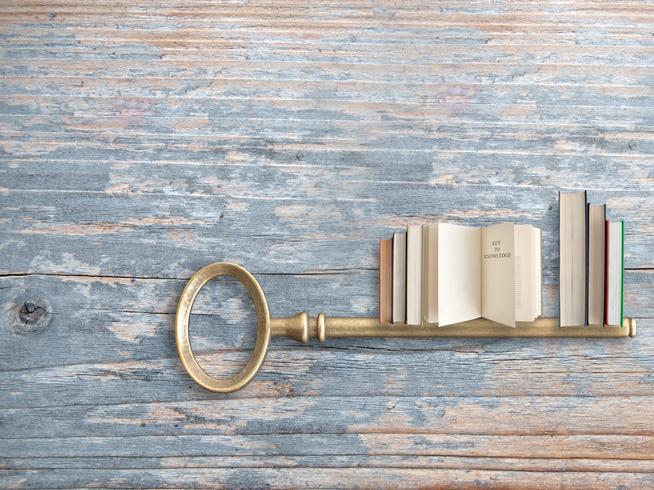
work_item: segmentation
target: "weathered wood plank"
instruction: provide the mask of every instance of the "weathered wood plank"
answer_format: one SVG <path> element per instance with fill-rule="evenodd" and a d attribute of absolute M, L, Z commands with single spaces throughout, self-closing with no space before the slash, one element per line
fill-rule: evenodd
<path fill-rule="evenodd" d="M 5 58 L 18 59 L 31 55 L 35 59 L 42 59 L 45 54 L 52 58 L 64 60 L 87 59 L 89 55 L 101 59 L 134 59 L 187 61 L 191 60 L 228 61 L 246 60 L 253 56 L 242 46 L 234 45 L 238 40 L 230 40 L 228 52 L 221 51 L 226 41 L 222 39 L 185 39 L 181 41 L 170 37 L 150 36 L 139 33 L 137 39 L 87 38 L 82 32 L 78 34 L 85 42 L 85 46 L 80 46 L 77 34 L 80 30 L 75 26 L 68 37 L 62 37 L 58 43 L 48 42 L 49 46 L 46 51 L 39 47 L 39 39 L 8 43 L 0 52 Z M 520 65 L 528 71 L 553 63 L 557 65 L 567 65 L 600 66 L 612 62 L 622 67 L 648 67 L 647 56 L 651 55 L 651 47 L 641 42 L 610 44 L 596 45 L 571 43 L 554 45 L 534 43 L 528 38 L 520 50 L 513 44 L 492 42 L 488 37 L 470 41 L 453 39 L 434 45 L 454 50 L 461 59 L 461 66 L 487 64 L 489 59 L 510 65 Z M 310 50 L 300 48 L 270 49 L 270 53 L 261 53 L 254 61 L 265 59 L 267 63 L 284 63 L 289 55 L 295 54 L 299 60 L 321 64 L 335 62 L 336 66 L 347 63 L 363 63 L 375 65 L 397 65 L 402 63 L 401 54 L 414 37 L 421 38 L 412 31 L 408 40 L 400 38 L 396 43 L 388 45 L 389 57 L 381 64 L 373 48 L 380 45 L 378 38 L 365 39 L 363 44 L 353 45 L 364 49 L 357 51 L 338 49 L 323 51 L 318 46 Z M 433 43 L 418 42 L 412 52 L 415 62 L 431 64 L 451 64 L 451 57 L 434 49 Z M 287 39 L 287 32 L 283 29 L 270 31 L 269 36 Z M 546 83 L 547 79 L 532 79 L 535 85 Z M 327 33 L 320 30 L 312 34 L 318 37 Z M 345 36 L 347 32 L 335 32 L 336 37 Z M 597 78 L 596 83 L 607 83 L 606 79 Z M 213 46 L 219 49 L 211 50 L 202 49 Z M 585 56 L 590 48 L 593 56 Z"/>
<path fill-rule="evenodd" d="M 0 459 L 0 465 L 33 469 L 40 467 L 74 469 L 79 468 L 100 469 L 217 468 L 282 468 L 305 467 L 337 468 L 366 467 L 494 470 L 529 471 L 565 470 L 569 472 L 621 472 L 627 480 L 633 476 L 625 473 L 648 473 L 651 463 L 648 459 L 651 449 L 651 438 L 616 436 L 503 436 L 499 438 L 479 435 L 463 436 L 383 434 L 335 435 L 312 434 L 308 435 L 215 436 L 144 437 L 128 440 L 129 444 L 114 444 L 109 440 L 95 438 L 82 457 L 70 457 L 80 454 L 79 438 L 26 440 L 32 453 L 60 454 L 68 457 L 20 459 L 17 455 L 26 449 L 9 440 L 14 457 Z M 617 460 L 611 459 L 619 447 L 623 459 Z M 301 456 L 297 454 L 297 447 L 307 447 Z M 564 459 L 551 459 L 551 452 Z M 140 457 L 131 457 L 137 449 Z M 171 452 L 174 456 L 160 456 Z M 147 455 L 157 454 L 156 458 Z"/>
<path fill-rule="evenodd" d="M 246 199 L 311 201 L 334 199 L 332 184 L 340 180 L 348 185 L 341 198 L 377 200 L 374 185 L 407 192 L 414 186 L 414 190 L 444 188 L 452 192 L 452 200 L 459 197 L 452 191 L 478 186 L 539 189 L 548 190 L 542 196 L 544 206 L 556 205 L 556 190 L 569 188 L 572 180 L 586 179 L 592 199 L 612 199 L 629 214 L 629 207 L 617 202 L 616 184 L 605 179 L 610 174 L 633 184 L 619 191 L 627 195 L 639 192 L 651 193 L 654 182 L 649 175 L 651 164 L 643 155 L 611 156 L 607 155 L 583 156 L 568 154 L 546 157 L 499 151 L 476 156 L 466 152 L 442 152 L 437 169 L 427 162 L 432 156 L 425 152 L 410 153 L 392 150 L 373 152 L 326 152 L 318 150 L 267 150 L 250 147 L 218 151 L 232 158 L 232 163 L 212 163 L 208 154 L 195 154 L 193 160 L 182 160 L 182 153 L 149 162 L 131 158 L 129 153 L 108 167 L 108 156 L 101 154 L 85 159 L 69 159 L 64 170 L 61 166 L 62 160 L 56 147 L 45 155 L 16 153 L 1 170 L 3 178 L 4 192 L 49 192 L 55 197 L 59 191 L 111 194 L 182 194 L 192 192 L 192 197 L 215 197 L 226 193 L 228 184 L 239 192 L 229 197 Z M 490 174 L 475 173 L 475 165 L 483 161 L 492 162 L 503 170 Z M 403 164 L 385 171 L 371 164 L 376 160 L 392 158 Z M 244 182 L 256 176 L 263 180 L 258 193 L 248 192 Z M 548 175 L 548 169 L 565 168 L 569 175 L 567 180 L 561 175 Z M 527 166 L 520 168 L 509 163 L 519 157 Z M 540 211 L 536 200 L 531 211 L 538 217 Z M 145 177 L 156 170 L 149 183 Z M 158 153 L 157 149 L 149 149 L 153 156 Z M 595 172 L 589 176 L 584 175 L 591 170 Z"/>
<path fill-rule="evenodd" d="M 174 15 L 176 23 L 205 21 L 206 16 L 216 24 L 237 27 L 242 31 L 248 28 L 258 27 L 264 29 L 272 27 L 285 28 L 300 32 L 304 29 L 348 29 L 354 26 L 366 31 L 365 27 L 376 27 L 378 31 L 389 30 L 413 29 L 429 31 L 434 25 L 454 27 L 458 26 L 475 27 L 488 25 L 492 27 L 501 26 L 506 28 L 503 23 L 513 23 L 512 28 L 528 26 L 550 26 L 567 27 L 579 25 L 584 26 L 622 26 L 629 25 L 645 27 L 652 24 L 651 17 L 645 12 L 621 12 L 617 23 L 610 13 L 595 15 L 587 11 L 582 15 L 542 15 L 535 21 L 532 13 L 518 13 L 510 12 L 498 14 L 482 12 L 449 13 L 441 9 L 414 10 L 401 15 L 389 9 L 385 16 L 373 11 L 370 16 L 350 16 L 345 12 L 336 11 L 331 14 L 313 16 L 310 8 L 300 11 L 293 9 L 277 11 L 279 15 L 271 14 L 268 19 L 259 17 L 263 13 L 240 16 L 236 11 L 236 15 L 223 17 L 220 12 L 209 13 L 200 9 L 186 10 L 175 10 Z M 56 13 L 57 22 L 68 22 L 74 20 L 111 22 L 124 19 L 114 11 L 105 11 L 103 16 L 85 10 L 76 12 L 62 8 L 58 9 L 51 8 L 40 12 L 26 12 L 14 11 L 2 15 L 2 19 L 11 23 L 33 21 L 50 24 L 54 19 L 50 14 Z M 141 15 L 133 14 L 130 19 L 137 22 L 141 19 L 165 20 L 173 14 L 162 9 Z M 298 25 L 298 16 L 303 21 Z"/>
<path fill-rule="evenodd" d="M 453 488 L 487 487 L 494 488 L 520 487 L 529 489 L 574 487 L 600 489 L 624 486 L 638 488 L 652 487 L 653 475 L 638 473 L 555 472 L 468 470 L 448 470 L 393 468 L 327 468 L 305 467 L 268 469 L 249 468 L 245 471 L 238 469 L 195 469 L 101 470 L 42 470 L 12 471 L 7 473 L 7 484 L 13 486 L 64 488 L 76 487 L 125 488 L 141 487 L 172 488 L 214 488 L 221 485 L 230 488 L 255 488 L 271 486 L 278 488 L 349 488 L 353 482 L 360 481 L 361 488 L 379 488 L 416 487 L 443 485 Z"/>
<path fill-rule="evenodd" d="M 304 2 L 114 1 L 56 0 L 5 0 L 0 17 L 0 487 L 399 487 L 430 486 L 653 488 L 654 320 L 654 173 L 653 4 L 631 1 L 481 2 L 330 2 L 312 6 Z M 288 315 L 302 309 L 345 315 L 376 315 L 376 241 L 418 216 L 481 225 L 511 218 L 543 227 L 545 314 L 557 311 L 556 191 L 589 188 L 594 201 L 608 201 L 611 216 L 627 220 L 626 311 L 640 320 L 638 337 L 619 341 L 450 339 L 333 339 L 318 347 L 275 338 L 260 376 L 241 393 L 215 396 L 194 385 L 177 359 L 171 330 L 175 306 L 185 280 L 201 266 L 219 259 L 243 263 L 261 280 L 274 315 Z M 234 373 L 253 345 L 254 319 L 244 291 L 231 284 L 204 290 L 194 311 L 193 340 L 203 365 L 214 374 Z"/>
<path fill-rule="evenodd" d="M 347 346 L 333 341 L 318 353 L 305 347 L 286 349 L 276 347 L 269 354 L 265 364 L 255 381 L 244 390 L 226 398 L 305 396 L 373 396 L 380 393 L 390 396 L 470 396 L 511 397 L 565 396 L 598 397 L 616 395 L 650 397 L 652 379 L 646 357 L 636 354 L 632 363 L 627 358 L 615 361 L 615 371 L 608 367 L 613 362 L 609 356 L 594 361 L 588 347 L 580 353 L 563 354 L 559 360 L 564 367 L 556 369 L 554 361 L 544 362 L 534 355 L 522 355 L 525 359 L 513 360 L 505 355 L 481 355 L 469 350 L 485 346 L 440 344 L 433 347 L 467 349 L 457 353 L 425 352 L 409 355 L 412 346 L 397 342 L 393 345 L 384 345 L 365 354 L 371 347 L 362 342 Z M 177 358 L 170 357 L 157 360 L 103 361 L 4 373 L 1 385 L 5 393 L 2 408 L 21 410 L 31 407 L 65 407 L 71 405 L 87 406 L 90 400 L 98 404 L 115 404 L 136 402 L 192 400 L 218 400 L 215 396 L 197 388 L 181 367 Z M 245 362 L 246 353 L 214 352 L 200 356 L 200 363 L 216 376 L 231 374 Z M 424 368 L 406 368 L 405 363 L 425 362 L 433 365 L 426 375 L 419 375 Z M 558 343 L 551 342 L 543 346 L 546 355 L 566 347 Z M 518 342 L 504 342 L 494 348 L 521 347 Z M 384 349 L 397 349 L 397 353 L 385 353 Z"/>
<path fill-rule="evenodd" d="M 141 123 L 143 129 L 151 128 L 151 117 L 173 121 L 177 118 L 205 118 L 213 124 L 235 124 L 239 121 L 253 119 L 261 121 L 280 119 L 295 123 L 296 129 L 315 121 L 355 121 L 360 123 L 401 122 L 412 121 L 418 126 L 439 122 L 451 125 L 484 125 L 490 123 L 497 125 L 521 123 L 563 127 L 568 125 L 587 126 L 625 125 L 644 128 L 651 127 L 651 107 L 613 106 L 605 104 L 581 105 L 577 103 L 537 105 L 532 102 L 517 101 L 513 104 L 477 104 L 454 97 L 439 103 L 409 101 L 402 103 L 363 101 L 313 100 L 276 100 L 222 99 L 218 102 L 209 98 L 171 98 L 164 100 L 154 97 L 129 97 L 123 96 L 98 98 L 63 96 L 54 97 L 32 94 L 28 96 L 0 96 L 0 113 L 26 117 L 57 115 L 95 116 L 98 126 L 108 116 L 117 126 Z M 541 156 L 553 158 L 560 156 L 560 152 Z M 176 125 L 176 131 L 188 128 Z M 190 163 L 198 161 L 197 157 L 186 161 Z M 577 154 L 578 159 L 589 155 Z M 30 156 L 25 149 L 23 155 Z"/>
<path fill-rule="evenodd" d="M 239 228 L 239 211 L 233 212 L 234 202 L 197 199 L 186 213 L 182 203 L 170 203 L 170 197 L 132 198 L 125 200 L 74 195 L 76 201 L 86 205 L 85 217 L 78 220 L 39 224 L 25 222 L 27 233 L 0 232 L 1 248 L 19 254 L 0 264 L 0 273 L 97 274 L 113 276 L 133 275 L 139 277 L 188 277 L 203 265 L 220 260 L 240 263 L 256 274 L 292 274 L 373 269 L 377 266 L 374 254 L 375 239 L 388 236 L 414 215 L 402 213 L 409 208 L 398 199 L 396 206 L 399 216 L 386 216 L 386 223 L 359 222 L 354 217 L 362 213 L 372 213 L 375 206 L 352 202 L 328 203 L 323 208 L 332 218 L 311 211 L 320 201 L 312 206 L 276 203 L 275 207 L 254 199 L 247 204 L 247 214 L 261 212 L 261 217 L 270 219 L 257 230 Z M 653 242 L 646 236 L 651 225 L 646 214 L 640 214 L 626 225 L 626 265 L 630 270 L 651 268 Z M 447 202 L 441 202 L 442 215 L 430 202 L 421 206 L 432 218 L 442 216 L 456 222 L 487 224 L 504 220 L 493 211 L 493 216 L 474 217 L 485 212 L 479 209 L 464 213 L 447 212 Z M 558 277 L 557 242 L 554 236 L 543 233 L 543 247 L 545 282 L 550 285 Z M 51 214 L 67 215 L 69 198 L 45 206 L 47 196 L 35 193 L 36 199 L 44 203 L 38 212 L 42 217 Z M 133 218 L 131 212 L 116 214 L 121 202 L 152 209 L 156 216 Z M 551 209 L 544 220 L 521 219 L 527 214 L 514 214 L 516 221 L 541 223 L 544 229 L 556 221 Z M 361 226 L 357 229 L 341 230 L 339 235 L 338 223 L 341 219 Z M 300 220 L 302 215 L 316 218 L 315 229 L 308 229 Z M 158 259 L 145 262 L 132 251 L 136 244 L 143 253 Z M 651 276 L 641 276 L 639 282 L 651 293 Z M 362 292 L 373 302 L 374 286 L 371 281 Z M 640 198 L 624 198 L 636 206 L 641 203 L 647 209 L 646 201 Z M 651 304 L 646 297 L 634 301 L 650 310 Z M 157 202 L 170 207 L 170 212 L 157 211 Z M 117 203 L 109 217 L 102 209 Z M 644 317 L 648 314 L 630 310 L 632 315 Z M 473 200 L 474 187 L 465 192 Z M 503 203 L 488 203 L 490 210 Z M 614 211 L 613 217 L 625 217 L 623 213 Z M 556 296 L 556 291 L 550 288 L 548 295 Z M 206 224 L 192 227 L 193 222 Z M 363 229 L 370 234 L 362 237 Z M 222 229 L 225 233 L 215 234 Z"/>
<path fill-rule="evenodd" d="M 611 459 L 611 455 L 607 454 L 607 459 L 586 459 L 575 456 L 571 459 L 541 458 L 499 458 L 484 456 L 480 457 L 428 456 L 410 454 L 399 456 L 395 454 L 372 455 L 336 454 L 271 456 L 263 451 L 262 455 L 162 457 L 143 457 L 130 455 L 129 457 L 88 457 L 84 456 L 71 458 L 61 457 L 35 458 L 0 458 L 0 468 L 7 467 L 24 470 L 63 469 L 116 469 L 199 468 L 239 468 L 246 471 L 252 468 L 295 468 L 299 467 L 358 468 L 409 468 L 438 470 L 453 469 L 507 471 L 523 471 L 649 473 L 654 472 L 654 464 L 651 460 Z M 546 440 L 551 443 L 551 437 Z"/>
<path fill-rule="evenodd" d="M 651 84 L 654 72 L 651 66 L 631 66 L 620 70 L 600 64 L 541 65 L 526 70 L 523 64 L 493 63 L 466 64 L 432 63 L 408 67 L 404 64 L 390 62 L 394 53 L 390 52 L 384 63 L 368 63 L 356 65 L 341 61 L 310 60 L 273 62 L 264 61 L 210 60 L 189 60 L 185 62 L 163 59 L 155 63 L 139 61 L 110 59 L 101 61 L 94 58 L 82 59 L 74 65 L 74 70 L 58 61 L 47 58 L 31 58 L 18 65 L 1 66 L 0 73 L 8 77 L 26 76 L 114 78 L 160 78 L 161 69 L 167 70 L 170 79 L 215 79 L 240 81 L 246 78 L 254 80 L 281 80 L 290 81 L 307 80 L 306 67 L 317 67 L 321 69 L 310 79 L 373 82 L 392 85 L 410 84 L 460 83 L 472 85 L 495 84 L 548 84 L 555 83 L 577 85 L 590 84 L 632 86 Z M 306 51 L 305 58 L 314 51 Z M 227 45 L 226 52 L 234 51 Z M 35 38 L 35 43 L 40 42 L 41 38 Z M 6 41 L 11 45 L 11 38 Z"/>
<path fill-rule="evenodd" d="M 2 417 L 13 430 L 3 442 L 9 452 L 12 445 L 22 446 L 24 438 L 49 437 L 96 437 L 100 434 L 130 437 L 194 434 L 247 435 L 309 433 L 323 433 L 327 434 L 354 433 L 529 435 L 599 435 L 654 436 L 651 418 L 632 410 L 633 406 L 651 407 L 652 397 L 603 396 L 599 397 L 572 396 L 554 397 L 470 397 L 394 396 L 294 397 L 292 390 L 278 385 L 280 398 L 216 398 L 199 401 L 182 401 L 155 403 L 128 403 L 105 405 L 99 399 L 92 405 L 65 406 L 51 408 L 2 410 Z M 24 446 L 24 451 L 35 455 L 36 447 Z M 607 428 L 607 413 L 616 415 L 610 418 L 611 428 Z M 162 380 L 151 378 L 152 385 L 163 384 Z M 82 440 L 74 444 L 83 453 Z M 84 443 L 95 444 L 92 439 Z"/>
<path fill-rule="evenodd" d="M 377 267 L 374 250 L 376 239 L 388 235 L 411 219 L 441 219 L 473 224 L 486 224 L 510 219 L 540 225 L 543 229 L 544 275 L 556 277 L 558 268 L 558 239 L 553 230 L 558 222 L 557 190 L 537 187 L 474 186 L 420 185 L 404 182 L 353 180 L 349 186 L 341 177 L 339 198 L 332 198 L 334 186 L 325 187 L 318 171 L 299 177 L 293 169 L 282 170 L 283 181 L 268 181 L 267 176 L 280 175 L 275 168 L 241 167 L 238 171 L 226 166 L 215 170 L 213 181 L 197 179 L 204 193 L 196 196 L 183 176 L 177 185 L 185 188 L 184 192 L 166 192 L 165 185 L 175 186 L 170 179 L 153 177 L 157 192 L 129 195 L 129 186 L 151 185 L 134 183 L 118 169 L 113 193 L 73 192 L 75 213 L 71 215 L 71 192 L 30 192 L 26 202 L 24 191 L 0 191 L 0 202 L 8 225 L 0 233 L 5 247 L 11 246 L 15 252 L 0 264 L 0 273 L 45 272 L 49 273 L 123 275 L 125 271 L 141 277 L 187 277 L 201 265 L 218 260 L 230 260 L 242 263 L 254 272 L 295 273 L 309 270 L 372 269 Z M 653 253 L 651 210 L 654 204 L 648 193 L 638 194 L 617 189 L 592 192 L 591 199 L 608 201 L 610 217 L 626 219 L 626 268 L 651 268 Z M 144 254 L 160 259 L 145 262 L 131 252 L 137 242 Z M 250 178 L 261 178 L 264 182 L 258 190 L 248 184 Z M 256 226 L 247 226 L 251 216 L 257 216 Z M 330 181 L 336 186 L 340 175 L 338 170 Z M 448 173 L 441 176 L 447 182 L 456 174 Z M 432 193 L 437 189 L 440 197 L 435 201 Z M 234 193 L 227 197 L 222 189 Z"/>
<path fill-rule="evenodd" d="M 311 434 L 216 435 L 140 436 L 131 439 L 143 453 L 136 453 L 123 443 L 129 442 L 130 438 L 112 436 L 89 438 L 88 453 L 83 455 L 75 440 L 87 439 L 76 437 L 48 438 L 28 438 L 21 440 L 6 440 L 11 446 L 11 454 L 3 457 L 3 461 L 15 458 L 24 458 L 28 452 L 37 458 L 52 456 L 46 446 L 55 444 L 57 457 L 77 456 L 91 458 L 125 457 L 132 456 L 146 458 L 200 458 L 209 457 L 214 459 L 213 465 L 220 467 L 219 458 L 227 457 L 308 456 L 368 455 L 372 456 L 459 457 L 504 459 L 549 459 L 556 453 L 556 459 L 572 461 L 576 459 L 641 461 L 650 462 L 652 436 L 606 435 L 535 435 L 431 434 L 427 433 L 411 434 L 368 433 L 356 434 Z M 298 454 L 298 448 L 304 448 L 302 454 Z M 314 441 L 310 446 L 305 443 L 310 440 Z M 620 459 L 614 458 L 619 451 Z"/>
<path fill-rule="evenodd" d="M 150 149 L 169 142 L 179 142 L 180 148 L 192 148 L 191 144 L 182 140 L 191 138 L 198 150 L 212 148 L 219 150 L 236 146 L 227 140 L 231 137 L 245 150 L 256 146 L 273 144 L 281 150 L 292 147 L 318 150 L 327 141 L 342 152 L 344 144 L 351 143 L 353 148 L 364 152 L 371 144 L 359 145 L 352 142 L 365 136 L 376 142 L 375 151 L 391 150 L 400 153 L 408 151 L 444 153 L 461 151 L 466 153 L 466 142 L 477 136 L 480 152 L 493 153 L 513 152 L 517 154 L 524 153 L 528 144 L 532 145 L 535 151 L 569 154 L 588 150 L 600 156 L 642 157 L 654 153 L 651 134 L 643 133 L 642 129 L 566 127 L 564 132 L 561 128 L 543 128 L 540 137 L 531 136 L 523 127 L 487 124 L 485 128 L 448 126 L 441 124 L 424 124 L 420 127 L 412 127 L 408 122 L 388 124 L 371 123 L 363 132 L 357 124 L 345 122 L 342 126 L 323 122 L 324 132 L 318 132 L 318 124 L 307 124 L 303 131 L 298 131 L 293 121 L 269 121 L 267 130 L 261 131 L 260 121 L 254 120 L 228 124 L 214 124 L 201 131 L 193 130 L 172 134 L 172 128 L 156 127 L 149 133 L 134 129 L 129 120 L 105 127 L 90 119 L 83 120 L 58 132 L 42 130 L 51 126 L 41 118 L 29 118 L 27 127 L 20 125 L 21 120 L 10 118 L 12 123 L 4 124 L 6 137 L 13 137 L 10 147 L 20 152 L 25 133 L 29 129 L 33 136 L 44 137 L 43 146 L 31 149 L 45 151 L 68 145 L 73 141 L 93 143 L 106 140 L 109 148 L 118 149 L 124 142 L 133 141 L 134 145 Z M 194 126 L 193 121 L 176 121 L 177 124 Z M 274 142 L 269 139 L 280 132 L 284 137 L 277 136 Z M 635 148 L 632 142 L 639 138 L 639 147 Z M 208 121 L 200 119 L 200 125 L 208 125 Z M 440 145 L 440 151 L 435 151 L 435 144 Z"/>
<path fill-rule="evenodd" d="M 65 95 L 72 91 L 79 97 L 115 97 L 121 95 L 133 97 L 158 97 L 175 96 L 180 98 L 239 99 L 313 99 L 318 92 L 321 98 L 338 101 L 356 101 L 367 100 L 397 104 L 415 100 L 415 88 L 410 84 L 400 84 L 390 87 L 369 82 L 318 80 L 296 81 L 260 80 L 179 80 L 163 78 L 136 83 L 131 79 L 113 79 L 111 83 L 101 79 L 86 77 L 52 77 L 35 79 L 30 77 L 3 77 L 0 81 L 0 94 L 9 97 L 27 95 L 37 91 L 43 95 L 56 97 Z M 509 84 L 512 91 L 500 84 L 484 85 L 457 84 L 455 91 L 448 85 L 432 84 L 420 96 L 425 102 L 438 103 L 450 97 L 457 97 L 462 103 L 487 104 L 496 102 L 500 104 L 531 103 L 565 104 L 573 100 L 580 105 L 598 104 L 635 106 L 639 105 L 652 106 L 654 101 L 654 89 L 650 86 L 603 86 L 593 85 L 585 87 L 571 85 L 539 84 Z M 618 58 L 605 60 L 606 63 L 618 63 Z M 644 54 L 640 54 L 644 64 L 649 62 Z M 470 59 L 470 63 L 478 63 L 479 59 Z M 521 61 L 508 59 L 509 64 Z M 355 149 L 357 141 L 353 141 Z"/>
<path fill-rule="evenodd" d="M 176 356 L 172 340 L 172 323 L 178 298 L 185 280 L 106 277 L 28 275 L 0 278 L 0 303 L 2 307 L 3 340 L 0 344 L 0 359 L 4 368 L 19 369 L 51 367 L 95 361 L 123 361 L 172 357 Z M 377 278 L 377 271 L 349 271 L 301 275 L 257 275 L 266 293 L 272 316 L 288 316 L 307 309 L 314 315 L 321 311 L 336 316 L 356 315 L 377 316 L 375 285 Z M 233 281 L 220 280 L 210 283 L 200 294 L 193 310 L 193 338 L 198 351 L 229 351 L 247 349 L 253 344 L 254 324 L 254 309 L 243 288 Z M 625 305 L 627 313 L 639 317 L 639 334 L 637 340 L 546 340 L 561 349 L 561 355 L 588 347 L 587 356 L 603 356 L 601 349 L 608 349 L 611 357 L 644 355 L 650 347 L 649 325 L 654 314 L 651 303 L 653 271 L 628 271 L 626 276 L 628 285 Z M 442 344 L 459 351 L 454 346 L 470 345 L 475 352 L 483 344 L 485 352 L 498 341 L 491 339 L 445 339 L 430 341 L 423 339 L 329 340 L 332 345 L 363 345 L 393 352 L 397 342 L 410 350 L 443 350 Z M 555 315 L 557 307 L 557 288 L 546 284 L 544 310 L 547 315 Z M 38 323 L 25 324 L 30 320 L 23 310 L 26 302 L 43 309 Z M 503 340 L 498 343 L 515 342 L 510 355 L 515 357 L 517 348 L 526 353 L 538 341 Z M 285 347 L 301 346 L 294 341 L 275 338 L 275 346 Z M 331 293 L 332 306 L 325 305 L 324 298 Z"/>

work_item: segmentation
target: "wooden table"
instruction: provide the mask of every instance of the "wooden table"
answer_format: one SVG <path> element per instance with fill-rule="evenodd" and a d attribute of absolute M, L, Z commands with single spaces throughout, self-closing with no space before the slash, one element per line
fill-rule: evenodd
<path fill-rule="evenodd" d="M 402 487 L 425 486 L 654 488 L 654 5 L 641 2 L 369 2 L 277 2 L 4 0 L 0 9 L 0 126 L 0 487 Z M 592 201 L 608 202 L 610 218 L 626 219 L 626 314 L 638 318 L 638 337 L 619 340 L 545 340 L 439 339 L 330 340 L 319 347 L 276 338 L 259 378 L 240 392 L 224 397 L 201 390 L 184 372 L 176 354 L 172 327 L 176 303 L 185 282 L 199 267 L 221 259 L 242 263 L 262 282 L 273 315 L 288 315 L 304 309 L 338 315 L 377 315 L 377 242 L 416 218 L 480 224 L 509 220 L 539 225 L 543 231 L 545 314 L 557 315 L 557 191 L 587 188 Z M 193 315 L 193 344 L 210 373 L 234 373 L 254 343 L 254 316 L 244 289 L 222 280 L 202 292 Z"/>

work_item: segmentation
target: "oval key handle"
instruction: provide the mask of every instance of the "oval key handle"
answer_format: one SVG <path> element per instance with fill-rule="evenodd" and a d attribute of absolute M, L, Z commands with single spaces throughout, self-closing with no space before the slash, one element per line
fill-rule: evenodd
<path fill-rule="evenodd" d="M 208 265 L 193 275 L 183 290 L 177 309 L 175 324 L 175 333 L 178 353 L 184 367 L 190 376 L 205 389 L 215 392 L 226 393 L 238 390 L 252 380 L 259 370 L 265 358 L 271 336 L 284 336 L 306 343 L 312 338 L 317 338 L 321 342 L 333 337 L 349 338 L 366 337 L 426 337 L 549 338 L 617 338 L 634 337 L 636 333 L 636 321 L 632 318 L 625 318 L 622 326 L 595 325 L 560 327 L 558 317 L 542 317 L 530 322 L 517 322 L 516 327 L 509 327 L 481 318 L 441 327 L 437 324 L 408 325 L 404 323 L 381 323 L 378 318 L 352 317 L 327 317 L 323 312 L 314 318 L 303 312 L 291 317 L 271 318 L 262 288 L 253 276 L 244 268 L 235 264 L 222 262 Z M 256 342 L 252 355 L 244 367 L 234 377 L 223 380 L 212 377 L 203 370 L 194 356 L 190 342 L 190 318 L 191 310 L 199 290 L 211 279 L 223 275 L 230 275 L 240 281 L 248 290 L 256 308 L 257 326 Z"/>
<path fill-rule="evenodd" d="M 211 264 L 201 269 L 193 275 L 185 287 L 180 298 L 177 309 L 175 323 L 175 334 L 178 353 L 184 367 L 190 376 L 200 385 L 206 389 L 215 392 L 226 393 L 238 390 L 251 381 L 261 367 L 266 355 L 271 333 L 269 309 L 262 288 L 253 276 L 245 269 L 238 265 L 224 262 Z M 234 377 L 224 380 L 215 378 L 206 373 L 198 363 L 193 353 L 190 342 L 190 316 L 193 305 L 200 290 L 210 279 L 228 274 L 238 280 L 246 287 L 256 308 L 257 330 L 255 346 L 252 355 L 244 367 Z"/>

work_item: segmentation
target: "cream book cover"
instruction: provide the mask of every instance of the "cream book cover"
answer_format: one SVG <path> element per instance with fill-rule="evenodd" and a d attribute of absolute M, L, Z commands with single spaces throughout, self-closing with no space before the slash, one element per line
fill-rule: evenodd
<path fill-rule="evenodd" d="M 419 224 L 409 224 L 407 228 L 407 238 L 406 251 L 407 255 L 406 276 L 406 321 L 407 325 L 420 325 L 422 321 L 422 226 Z"/>
<path fill-rule="evenodd" d="M 481 228 L 475 227 L 444 223 L 438 223 L 438 311 L 439 325 L 443 326 L 473 319 L 481 316 Z"/>
<path fill-rule="evenodd" d="M 587 294 L 588 298 L 587 305 L 587 318 L 590 325 L 604 325 L 605 297 L 606 255 L 606 205 L 601 205 L 589 204 L 587 208 L 588 220 L 587 247 L 588 251 L 587 284 L 588 282 Z"/>
<path fill-rule="evenodd" d="M 517 321 L 531 321 L 542 314 L 541 287 L 542 279 L 540 230 L 530 225 L 517 225 L 513 223 L 502 223 L 486 227 L 467 226 L 438 222 L 437 239 L 437 307 L 438 325 L 444 326 L 483 317 L 513 327 Z"/>
<path fill-rule="evenodd" d="M 577 326 L 586 324 L 586 229 L 587 195 L 586 191 L 571 193 L 559 193 L 559 278 L 560 326 Z"/>
<path fill-rule="evenodd" d="M 405 323 L 406 319 L 406 262 L 407 258 L 406 253 L 406 233 L 394 233 L 393 238 L 393 260 L 392 265 L 393 269 L 392 276 L 392 319 L 393 323 Z"/>
<path fill-rule="evenodd" d="M 438 224 L 436 223 L 423 224 L 422 231 L 422 237 L 423 241 L 422 248 L 423 258 L 422 289 L 423 297 L 422 301 L 423 311 L 423 320 L 427 323 L 438 323 L 438 263 L 437 259 L 438 255 L 438 244 L 437 240 Z"/>

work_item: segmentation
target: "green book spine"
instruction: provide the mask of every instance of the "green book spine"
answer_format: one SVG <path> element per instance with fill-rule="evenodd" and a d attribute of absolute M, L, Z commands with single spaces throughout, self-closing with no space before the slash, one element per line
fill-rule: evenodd
<path fill-rule="evenodd" d="M 622 283 L 620 287 L 620 294 L 621 298 L 620 307 L 620 326 L 624 325 L 624 221 L 622 221 Z"/>

